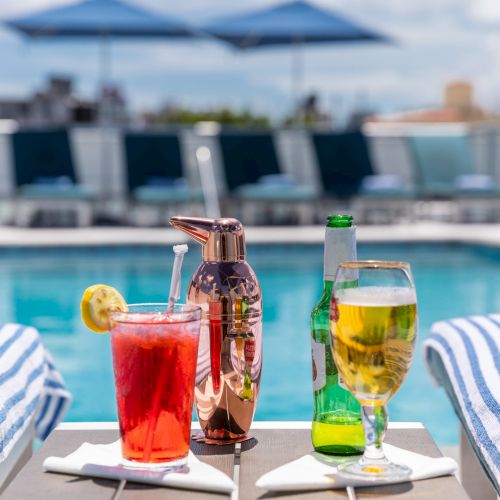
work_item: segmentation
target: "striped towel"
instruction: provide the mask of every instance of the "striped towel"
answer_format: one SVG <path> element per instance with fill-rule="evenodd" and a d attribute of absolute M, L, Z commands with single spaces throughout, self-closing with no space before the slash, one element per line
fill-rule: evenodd
<path fill-rule="evenodd" d="M 500 492 L 500 341 L 500 315 L 493 314 L 488 316 L 476 316 L 453 319 L 436 323 L 431 327 L 431 334 L 424 343 L 425 355 L 429 368 L 437 383 L 444 386 L 462 423 L 472 445 L 485 470 L 498 491 Z"/>
<path fill-rule="evenodd" d="M 0 326 L 0 463 L 6 458 L 17 441 L 30 424 L 34 422 L 36 436 L 41 439 L 45 439 L 63 416 L 71 400 L 71 395 L 66 389 L 62 377 L 55 368 L 52 359 L 43 346 L 38 331 L 34 328 L 11 323 Z"/>

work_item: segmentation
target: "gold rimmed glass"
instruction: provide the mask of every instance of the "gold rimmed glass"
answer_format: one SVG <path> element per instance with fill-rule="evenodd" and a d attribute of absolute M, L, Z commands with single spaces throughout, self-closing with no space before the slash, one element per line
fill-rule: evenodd
<path fill-rule="evenodd" d="M 337 269 L 330 311 L 330 329 L 334 359 L 345 387 L 359 400 L 362 406 L 362 416 L 366 442 L 365 452 L 359 461 L 342 464 L 339 468 L 340 474 L 377 481 L 409 477 L 411 471 L 408 467 L 390 462 L 384 455 L 382 444 L 388 421 L 386 404 L 400 387 L 409 369 L 413 355 L 417 333 L 417 315 L 416 294 L 410 264 L 402 262 L 368 261 L 343 262 Z"/>

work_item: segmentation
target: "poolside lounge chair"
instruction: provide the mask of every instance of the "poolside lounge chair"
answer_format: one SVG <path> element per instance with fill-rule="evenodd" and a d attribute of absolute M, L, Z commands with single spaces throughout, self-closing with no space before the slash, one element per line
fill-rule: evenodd
<path fill-rule="evenodd" d="M 419 197 L 429 200 L 453 200 L 456 209 L 452 217 L 457 220 L 464 221 L 472 218 L 489 219 L 494 219 L 498 208 L 499 192 L 492 178 L 487 175 L 479 174 L 475 171 L 470 139 L 466 131 L 456 130 L 430 132 L 425 131 L 413 133 L 408 139 L 419 180 Z"/>
<path fill-rule="evenodd" d="M 183 207 L 190 207 L 191 211 L 195 210 L 194 205 L 199 206 L 203 200 L 201 191 L 190 187 L 184 172 L 181 147 L 178 135 L 174 133 L 156 132 L 129 132 L 124 135 L 124 142 L 126 159 L 127 183 L 129 195 L 134 208 L 151 207 L 157 211 L 157 223 L 162 224 L 167 220 L 169 208 L 177 210 Z"/>
<path fill-rule="evenodd" d="M 63 380 L 55 367 L 50 355 L 43 346 L 38 331 L 34 328 L 8 322 L 0 328 L 0 398 L 0 434 L 1 438 L 0 455 L 0 493 L 28 460 L 32 453 L 34 438 L 45 439 L 61 420 L 71 400 L 71 395 L 66 389 Z"/>
<path fill-rule="evenodd" d="M 340 133 L 314 133 L 312 137 L 324 190 L 328 194 L 339 200 L 345 200 L 354 199 L 353 208 L 356 220 L 365 222 L 372 221 L 378 221 L 380 216 L 392 220 L 407 212 L 409 204 L 413 199 L 413 193 L 411 189 L 406 187 L 394 174 L 390 176 L 377 174 L 371 160 L 365 136 L 359 130 Z"/>
<path fill-rule="evenodd" d="M 53 130 L 22 130 L 12 134 L 12 147 L 14 163 L 14 174 L 17 193 L 15 216 L 16 225 L 27 226 L 33 222 L 33 216 L 38 212 L 47 215 L 53 214 L 57 219 L 61 219 L 71 212 L 75 212 L 77 225 L 82 226 L 87 226 L 91 224 L 93 216 L 92 202 L 94 198 L 93 192 L 79 184 L 75 171 L 67 130 L 63 129 Z"/>
<path fill-rule="evenodd" d="M 426 358 L 428 367 L 436 382 L 444 388 L 462 425 L 461 448 L 461 477 L 463 485 L 472 499 L 495 500 L 500 492 L 500 338 L 500 315 L 490 315 L 454 319 L 435 323 L 431 328 L 431 334 L 424 344 Z"/>
<path fill-rule="evenodd" d="M 335 133 L 330 132 L 320 133 L 313 133 L 312 138 L 316 153 L 324 191 L 338 198 L 349 198 L 358 193 L 363 177 L 374 174 L 365 139 L 360 130 L 351 132 Z"/>
<path fill-rule="evenodd" d="M 317 199 L 317 194 L 315 189 L 307 185 L 299 185 L 292 175 L 284 173 L 280 166 L 272 134 L 268 132 L 248 131 L 226 131 L 220 133 L 218 137 L 221 151 L 226 182 L 227 187 L 233 203 L 241 204 L 244 222 L 250 223 L 263 222 L 274 222 L 279 220 L 278 209 L 285 208 L 287 222 L 298 220 L 309 213 L 309 208 Z"/>

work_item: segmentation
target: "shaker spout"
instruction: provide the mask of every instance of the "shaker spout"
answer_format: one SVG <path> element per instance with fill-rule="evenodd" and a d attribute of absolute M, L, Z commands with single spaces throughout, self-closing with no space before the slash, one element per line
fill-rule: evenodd
<path fill-rule="evenodd" d="M 214 219 L 197 217 L 175 216 L 170 218 L 170 223 L 173 227 L 186 233 L 196 241 L 204 245 L 208 240 L 214 223 Z"/>
<path fill-rule="evenodd" d="M 205 261 L 222 262 L 240 261 L 245 259 L 246 250 L 244 232 L 243 226 L 239 220 L 232 218 L 216 218 L 218 219 L 195 217 L 176 216 L 170 218 L 170 224 L 174 227 L 186 233 L 203 246 L 203 258 Z"/>

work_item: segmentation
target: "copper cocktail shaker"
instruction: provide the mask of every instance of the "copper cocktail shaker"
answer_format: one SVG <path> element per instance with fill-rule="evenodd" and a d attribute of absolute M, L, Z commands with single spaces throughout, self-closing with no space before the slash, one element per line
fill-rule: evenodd
<path fill-rule="evenodd" d="M 262 358 L 262 303 L 261 290 L 255 274 L 245 259 L 246 249 L 243 227 L 240 221 L 230 218 L 220 218 L 216 219 L 176 216 L 169 220 L 174 227 L 183 231 L 203 245 L 203 260 L 191 279 L 187 295 L 187 303 L 200 305 L 202 309 L 202 323 L 200 337 L 195 392 L 196 406 L 201 427 L 207 439 L 223 440 L 244 438 L 253 420 L 260 385 Z"/>

